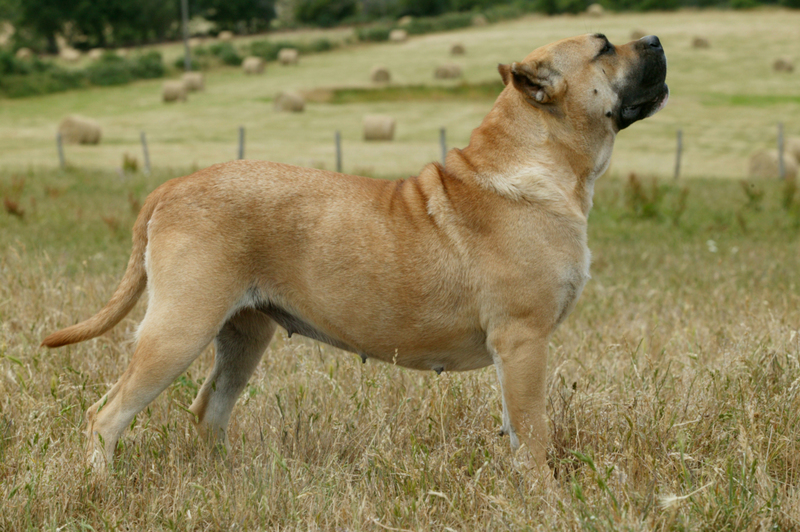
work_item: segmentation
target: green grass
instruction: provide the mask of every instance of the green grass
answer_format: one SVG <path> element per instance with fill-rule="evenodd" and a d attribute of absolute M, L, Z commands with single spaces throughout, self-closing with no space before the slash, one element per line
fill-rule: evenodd
<path fill-rule="evenodd" d="M 460 63 L 468 86 L 490 86 L 498 82 L 497 64 L 520 60 L 535 48 L 566 36 L 602 30 L 616 44 L 628 41 L 632 30 L 639 28 L 660 36 L 668 56 L 671 102 L 661 113 L 619 134 L 611 169 L 622 176 L 632 172 L 670 176 L 674 165 L 676 129 L 684 130 L 683 176 L 742 178 L 751 152 L 775 144 L 778 121 L 786 123 L 786 136 L 800 136 L 800 103 L 794 97 L 799 73 L 775 73 L 770 69 L 775 58 L 788 55 L 800 60 L 793 48 L 800 11 L 770 9 L 753 11 L 695 11 L 613 14 L 596 20 L 580 16 L 530 17 L 483 27 L 413 37 L 405 43 L 362 44 L 303 57 L 298 67 L 281 67 L 271 62 L 263 76 L 246 76 L 233 67 L 210 71 L 205 93 L 191 95 L 187 104 L 165 105 L 160 102 L 161 81 L 140 81 L 124 87 L 102 88 L 17 100 L 0 100 L 0 167 L 20 171 L 31 167 L 54 168 L 58 163 L 53 137 L 59 120 L 70 113 L 82 113 L 98 120 L 105 131 L 101 146 L 67 148 L 67 158 L 75 167 L 111 170 L 120 165 L 125 152 L 140 159 L 139 131 L 147 131 L 154 166 L 165 168 L 201 167 L 235 158 L 238 126 L 247 127 L 247 157 L 332 169 L 334 162 L 333 132 L 340 129 L 344 144 L 344 170 L 386 177 L 416 174 L 423 164 L 438 157 L 438 130 L 446 127 L 449 146 L 463 147 L 492 104 L 491 90 L 485 98 L 464 98 L 448 91 L 462 82 L 433 80 L 434 68 L 445 62 Z M 303 114 L 275 114 L 269 102 L 280 90 L 319 91 L 353 90 L 342 104 L 310 102 Z M 397 119 L 396 141 L 376 144 L 363 142 L 362 122 L 364 114 L 389 114 Z M 376 64 L 390 68 L 393 82 L 390 88 L 370 93 L 369 72 Z M 347 39 L 349 29 L 334 33 L 311 32 L 296 38 Z M 159 47 L 169 65 L 181 54 L 178 43 Z M 712 48 L 697 51 L 690 46 L 694 35 L 706 35 Z M 464 42 L 467 52 L 465 56 L 451 57 L 448 50 L 454 42 Z M 430 87 L 427 98 L 422 90 L 403 95 L 404 87 Z M 235 41 L 238 47 L 264 36 L 254 36 Z M 282 40 L 295 38 L 285 33 L 268 38 Z"/>
<path fill-rule="evenodd" d="M 109 297 L 127 262 L 135 206 L 159 183 L 181 171 L 161 171 L 150 177 L 78 169 L 67 171 L 0 172 L 0 196 L 14 200 L 24 216 L 0 215 L 0 530 L 183 530 L 206 529 L 487 530 L 797 530 L 800 526 L 800 268 L 800 195 L 775 182 L 741 183 L 723 180 L 690 180 L 678 184 L 641 177 L 639 188 L 622 179 L 603 178 L 598 184 L 589 224 L 593 274 L 576 309 L 552 339 L 549 355 L 548 398 L 553 440 L 547 456 L 558 478 L 546 492 L 515 469 L 506 438 L 499 437 L 500 402 L 493 368 L 461 374 L 410 371 L 374 362 L 279 332 L 237 405 L 231 427 L 232 450 L 216 457 L 196 439 L 185 411 L 213 362 L 210 349 L 142 414 L 123 437 L 114 473 L 106 480 L 92 476 L 83 462 L 82 414 L 120 374 L 131 356 L 131 337 L 144 311 L 142 303 L 107 336 L 51 352 L 37 346 L 45 334 L 94 313 Z"/>

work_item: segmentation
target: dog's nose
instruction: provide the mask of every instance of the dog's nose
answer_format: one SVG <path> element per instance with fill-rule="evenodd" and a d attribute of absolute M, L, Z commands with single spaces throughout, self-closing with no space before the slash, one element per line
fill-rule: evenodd
<path fill-rule="evenodd" d="M 654 35 L 650 35 L 642 38 L 641 41 L 648 46 L 657 50 L 662 49 L 660 41 L 658 37 Z"/>

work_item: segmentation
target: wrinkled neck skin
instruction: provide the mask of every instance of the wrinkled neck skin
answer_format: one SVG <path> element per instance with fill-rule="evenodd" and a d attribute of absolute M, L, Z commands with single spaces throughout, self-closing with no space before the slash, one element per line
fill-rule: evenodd
<path fill-rule="evenodd" d="M 457 175 L 471 174 L 478 184 L 510 199 L 549 204 L 565 214 L 577 215 L 586 220 L 592 205 L 594 182 L 608 167 L 616 134 L 610 120 L 594 119 L 582 109 L 565 109 L 536 104 L 526 99 L 510 85 L 500 95 L 494 107 L 472 134 L 469 145 L 462 150 L 452 150 L 446 159 L 447 168 L 457 170 Z"/>

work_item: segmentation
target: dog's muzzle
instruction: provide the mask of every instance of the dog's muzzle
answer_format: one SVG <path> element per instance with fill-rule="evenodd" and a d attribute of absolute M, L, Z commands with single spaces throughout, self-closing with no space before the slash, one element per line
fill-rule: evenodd
<path fill-rule="evenodd" d="M 651 116 L 665 107 L 669 97 L 669 88 L 665 82 L 667 67 L 666 57 L 662 46 L 658 37 L 650 35 L 642 38 L 634 44 L 639 56 L 639 63 L 633 68 L 624 85 L 618 92 L 620 96 L 620 103 L 616 116 L 617 125 L 620 130 L 625 128 L 637 121 Z"/>

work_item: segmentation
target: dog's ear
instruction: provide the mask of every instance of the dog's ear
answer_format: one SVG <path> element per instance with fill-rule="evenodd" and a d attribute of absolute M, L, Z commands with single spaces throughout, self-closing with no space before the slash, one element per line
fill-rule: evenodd
<path fill-rule="evenodd" d="M 511 70 L 511 65 L 505 64 L 498 64 L 498 72 L 500 73 L 503 83 L 507 86 L 511 81 L 512 77 Z"/>
<path fill-rule="evenodd" d="M 540 63 L 521 63 L 515 62 L 510 65 L 499 65 L 498 69 L 503 79 L 504 84 L 513 83 L 514 87 L 528 99 L 540 104 L 552 103 L 566 89 L 566 83 L 561 74 L 546 64 Z"/>

